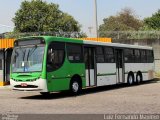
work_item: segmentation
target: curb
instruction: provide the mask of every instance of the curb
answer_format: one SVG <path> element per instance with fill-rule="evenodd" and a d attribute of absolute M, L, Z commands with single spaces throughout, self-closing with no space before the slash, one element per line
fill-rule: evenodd
<path fill-rule="evenodd" d="M 11 86 L 9 85 L 7 86 L 0 86 L 0 89 L 11 89 Z"/>

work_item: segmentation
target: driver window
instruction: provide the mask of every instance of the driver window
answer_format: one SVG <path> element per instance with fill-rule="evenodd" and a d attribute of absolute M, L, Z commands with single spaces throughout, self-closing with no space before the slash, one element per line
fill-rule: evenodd
<path fill-rule="evenodd" d="M 58 69 L 63 65 L 65 53 L 64 51 L 65 47 L 65 43 L 55 42 L 54 42 L 50 44 L 48 49 L 47 64 L 47 71 L 50 72 Z"/>

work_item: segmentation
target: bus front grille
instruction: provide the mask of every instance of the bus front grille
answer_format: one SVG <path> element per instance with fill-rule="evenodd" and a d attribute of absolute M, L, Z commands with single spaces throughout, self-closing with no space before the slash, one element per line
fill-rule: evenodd
<path fill-rule="evenodd" d="M 23 86 L 19 85 L 16 85 L 13 87 L 18 88 L 38 88 L 38 86 L 32 85 Z"/>

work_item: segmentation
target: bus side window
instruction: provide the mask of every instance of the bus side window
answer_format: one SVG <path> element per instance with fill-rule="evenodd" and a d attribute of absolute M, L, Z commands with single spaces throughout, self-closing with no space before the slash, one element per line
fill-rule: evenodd
<path fill-rule="evenodd" d="M 47 71 L 49 72 L 59 69 L 63 64 L 65 56 L 64 47 L 65 49 L 65 44 L 63 43 L 54 42 L 50 44 L 48 49 L 47 62 Z"/>
<path fill-rule="evenodd" d="M 114 63 L 115 61 L 114 49 L 110 47 L 105 47 L 104 51 L 105 49 L 104 53 L 105 51 L 105 62 L 108 63 Z"/>
<path fill-rule="evenodd" d="M 125 49 L 124 52 L 124 57 L 125 55 L 124 59 L 126 63 L 134 63 L 135 61 L 134 57 L 134 53 L 133 49 Z"/>
<path fill-rule="evenodd" d="M 96 62 L 99 63 L 104 63 L 105 61 L 104 55 L 104 51 L 103 47 L 99 46 L 97 47 L 96 48 Z"/>
<path fill-rule="evenodd" d="M 147 59 L 146 50 L 141 50 L 141 62 L 143 63 L 147 63 Z"/>
<path fill-rule="evenodd" d="M 83 54 L 82 50 L 82 46 L 78 44 L 69 44 L 68 42 L 67 47 L 67 52 L 68 60 L 72 63 L 82 63 L 83 62 L 83 58 L 82 55 L 83 55 L 82 52 Z"/>
<path fill-rule="evenodd" d="M 154 59 L 153 52 L 152 50 L 147 50 L 147 62 L 149 63 L 153 63 Z"/>
<path fill-rule="evenodd" d="M 135 63 L 141 63 L 141 59 L 140 50 L 135 49 L 137 50 L 134 51 L 135 55 Z"/>

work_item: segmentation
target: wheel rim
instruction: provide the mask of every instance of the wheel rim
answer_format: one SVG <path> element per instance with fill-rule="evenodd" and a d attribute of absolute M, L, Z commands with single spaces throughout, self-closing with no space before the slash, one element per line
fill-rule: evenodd
<path fill-rule="evenodd" d="M 73 82 L 72 87 L 73 92 L 76 92 L 74 93 L 78 92 L 79 88 L 79 86 L 78 82 Z"/>
<path fill-rule="evenodd" d="M 129 84 L 132 84 L 133 83 L 133 79 L 132 76 L 129 76 Z"/>

